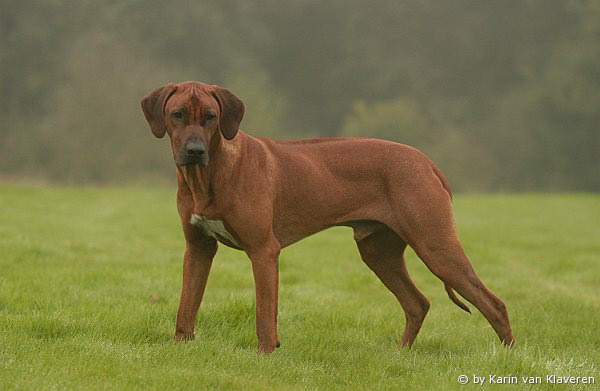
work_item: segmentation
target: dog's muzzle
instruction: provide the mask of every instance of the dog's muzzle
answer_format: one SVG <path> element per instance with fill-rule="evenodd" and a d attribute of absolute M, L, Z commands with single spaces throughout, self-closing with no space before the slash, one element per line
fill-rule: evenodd
<path fill-rule="evenodd" d="M 188 141 L 180 151 L 178 160 L 180 165 L 188 165 L 199 164 L 204 167 L 208 164 L 208 154 L 205 146 L 203 142 L 197 141 Z"/>

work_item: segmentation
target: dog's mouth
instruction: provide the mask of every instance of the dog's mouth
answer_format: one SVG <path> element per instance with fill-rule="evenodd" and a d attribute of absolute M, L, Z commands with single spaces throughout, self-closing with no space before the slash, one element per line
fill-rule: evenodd
<path fill-rule="evenodd" d="M 209 160 L 208 151 L 203 141 L 197 138 L 190 138 L 179 148 L 178 152 L 174 154 L 174 156 L 176 163 L 182 166 L 199 165 L 203 167 L 207 166 Z"/>
<path fill-rule="evenodd" d="M 186 156 L 180 157 L 175 159 L 176 163 L 181 166 L 186 166 L 199 165 L 202 167 L 206 167 L 208 164 L 209 159 L 208 154 L 207 155 L 206 153 L 201 156 L 195 157 Z"/>

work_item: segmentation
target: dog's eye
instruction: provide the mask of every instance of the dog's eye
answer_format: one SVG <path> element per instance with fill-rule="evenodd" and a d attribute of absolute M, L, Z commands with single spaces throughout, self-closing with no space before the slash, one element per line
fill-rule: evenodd
<path fill-rule="evenodd" d="M 171 114 L 173 118 L 177 119 L 178 120 L 183 120 L 184 116 L 183 112 L 181 111 L 176 111 Z"/>
<path fill-rule="evenodd" d="M 210 121 L 208 120 L 212 120 L 216 118 L 216 115 L 215 114 L 211 112 L 207 112 L 205 115 L 205 120 Z"/>

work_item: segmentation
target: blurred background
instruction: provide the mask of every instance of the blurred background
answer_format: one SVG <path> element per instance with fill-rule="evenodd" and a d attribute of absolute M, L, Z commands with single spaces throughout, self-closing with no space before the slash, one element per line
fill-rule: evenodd
<path fill-rule="evenodd" d="M 327 136 L 377 137 L 405 143 L 421 149 L 445 172 L 455 190 L 466 192 L 499 191 L 600 191 L 600 2 L 581 0 L 511 0 L 499 1 L 447 0 L 366 1 L 254 0 L 188 1 L 128 0 L 120 1 L 0 0 L 0 178 L 77 184 L 174 183 L 175 177 L 169 142 L 153 138 L 138 104 L 147 91 L 170 82 L 195 80 L 227 87 L 244 101 L 248 110 L 241 128 L 252 135 L 281 139 Z"/>

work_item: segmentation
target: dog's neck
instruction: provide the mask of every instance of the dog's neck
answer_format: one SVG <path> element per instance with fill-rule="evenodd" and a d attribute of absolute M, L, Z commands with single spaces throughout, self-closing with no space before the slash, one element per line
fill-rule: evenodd
<path fill-rule="evenodd" d="M 194 202 L 193 212 L 199 214 L 203 211 L 212 206 L 216 194 L 226 191 L 231 190 L 231 181 L 235 181 L 236 166 L 239 162 L 244 140 L 247 136 L 240 131 L 233 140 L 226 140 L 220 137 L 213 141 L 208 149 L 211 151 L 210 159 L 207 166 L 203 167 L 197 164 L 186 166 L 177 166 L 178 187 L 185 192 L 190 192 Z"/>

